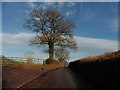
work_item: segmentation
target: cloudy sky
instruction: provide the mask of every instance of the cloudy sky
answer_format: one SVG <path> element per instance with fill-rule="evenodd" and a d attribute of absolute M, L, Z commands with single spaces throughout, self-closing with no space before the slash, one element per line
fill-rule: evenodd
<path fill-rule="evenodd" d="M 28 41 L 36 34 L 32 32 L 23 28 L 23 25 L 25 21 L 28 16 L 29 11 L 33 10 L 35 8 L 42 8 L 46 9 L 57 8 L 65 17 L 70 19 L 76 24 L 76 28 L 74 29 L 73 29 L 75 41 L 76 41 L 78 45 L 78 49 L 76 52 L 72 51 L 70 51 L 70 61 L 79 59 L 88 56 L 93 56 L 103 54 L 107 52 L 114 51 L 118 50 L 118 3 L 116 2 L 2 2 L 2 32 L 0 33 L 0 37 L 2 34 L 2 41 L 0 41 L 1 45 L 2 43 L 2 55 L 9 56 L 18 57 L 16 56 L 23 57 L 24 57 L 24 53 L 30 50 L 34 52 L 35 52 L 34 57 L 44 59 L 48 57 L 48 54 L 47 54 L 43 52 L 42 53 L 43 47 L 37 48 L 39 47 L 33 47 L 29 46 L 29 42 Z M 33 0 L 36 1 L 38 0 Z"/>

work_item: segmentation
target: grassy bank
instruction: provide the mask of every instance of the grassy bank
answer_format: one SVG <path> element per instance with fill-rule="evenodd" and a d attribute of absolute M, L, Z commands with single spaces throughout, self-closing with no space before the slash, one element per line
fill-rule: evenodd
<path fill-rule="evenodd" d="M 49 70 L 61 67 L 65 66 L 64 65 L 60 63 L 58 64 L 53 64 L 47 65 L 49 64 L 43 65 L 37 64 L 33 64 L 19 63 L 5 63 L 1 65 L 3 66 L 1 67 L 11 67 L 24 69 L 37 70 L 41 70 L 41 68 L 45 68 L 45 70 Z"/>
<path fill-rule="evenodd" d="M 75 61 L 70 63 L 69 66 L 70 68 L 78 74 L 82 76 L 87 80 L 95 87 L 102 87 L 102 88 L 106 87 L 111 88 L 120 87 L 120 73 L 119 75 L 120 71 L 120 51 L 118 52 L 113 52 L 107 53 L 103 55 L 93 57 L 89 57 L 78 60 Z"/>

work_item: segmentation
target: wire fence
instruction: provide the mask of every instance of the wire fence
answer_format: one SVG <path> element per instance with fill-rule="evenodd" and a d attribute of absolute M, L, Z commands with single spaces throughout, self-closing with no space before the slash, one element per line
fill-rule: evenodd
<path fill-rule="evenodd" d="M 43 64 L 45 60 L 46 59 L 35 58 L 31 58 L 17 57 L 0 57 L 0 61 L 1 59 L 2 63 L 5 63 L 16 62 L 16 63 L 19 62 L 31 64 Z"/>

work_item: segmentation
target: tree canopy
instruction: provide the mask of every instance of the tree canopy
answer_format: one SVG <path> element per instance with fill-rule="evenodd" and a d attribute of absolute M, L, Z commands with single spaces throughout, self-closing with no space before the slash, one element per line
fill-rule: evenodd
<path fill-rule="evenodd" d="M 30 44 L 33 45 L 39 46 L 44 45 L 42 46 L 48 45 L 49 54 L 49 58 L 52 59 L 53 59 L 53 58 L 55 47 L 59 47 L 75 49 L 77 48 L 77 44 L 75 42 L 73 38 L 73 28 L 75 28 L 75 24 L 70 20 L 65 18 L 58 10 L 54 9 L 49 10 L 45 10 L 41 8 L 39 9 L 34 9 L 34 10 L 30 12 L 29 17 L 26 21 L 24 25 L 24 27 L 37 33 L 35 37 L 31 40 L 30 39 Z"/>

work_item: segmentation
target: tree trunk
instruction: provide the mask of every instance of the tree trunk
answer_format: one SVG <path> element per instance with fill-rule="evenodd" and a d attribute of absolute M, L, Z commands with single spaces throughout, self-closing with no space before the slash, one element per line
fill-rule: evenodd
<path fill-rule="evenodd" d="M 53 60 L 54 49 L 54 45 L 49 45 L 49 59 L 52 60 Z"/>

